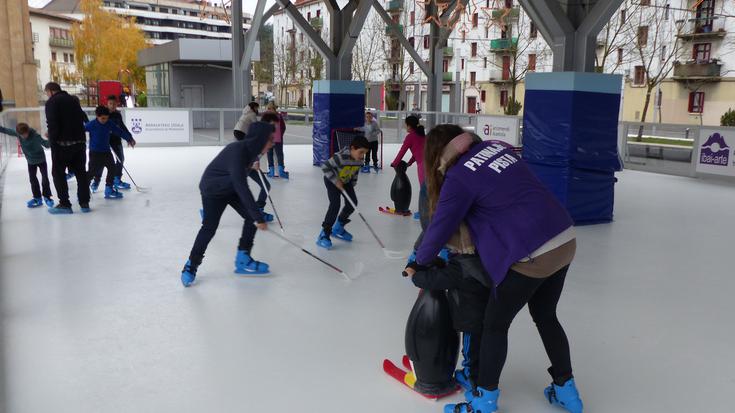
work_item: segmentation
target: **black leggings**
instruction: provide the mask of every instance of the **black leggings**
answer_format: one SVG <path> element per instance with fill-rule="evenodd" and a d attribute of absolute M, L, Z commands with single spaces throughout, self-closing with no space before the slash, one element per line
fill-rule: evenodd
<path fill-rule="evenodd" d="M 114 177 L 122 179 L 124 156 L 124 152 L 122 143 L 111 143 L 110 146 L 115 155 L 117 159 L 114 159 Z M 101 179 L 102 170 L 100 169 L 94 176 L 94 182 L 99 183 Z M 90 155 L 90 161 L 91 159 L 91 153 Z"/>
<path fill-rule="evenodd" d="M 378 159 L 379 141 L 369 141 L 369 150 L 365 157 L 365 161 L 364 165 L 369 167 L 370 163 L 370 159 L 372 156 L 373 165 L 377 167 L 378 165 Z"/>
<path fill-rule="evenodd" d="M 66 172 L 67 168 L 75 175 L 77 183 L 77 192 L 78 202 L 83 205 L 89 204 L 90 198 L 90 190 L 87 176 L 86 165 L 86 145 L 82 143 L 70 146 L 64 146 L 52 145 L 51 151 L 52 163 L 52 175 L 54 184 L 59 200 L 59 205 L 63 207 L 70 207 L 69 192 L 66 176 Z"/>
<path fill-rule="evenodd" d="M 29 178 L 32 190 L 33 198 L 39 198 L 43 197 L 50 198 L 52 197 L 49 178 L 48 179 L 47 162 L 42 162 L 44 163 L 34 165 L 28 164 L 28 168 Z M 40 186 L 37 177 L 37 169 L 41 174 L 42 180 Z"/>
<path fill-rule="evenodd" d="M 269 150 L 267 154 L 268 164 L 269 168 L 273 168 L 275 164 L 274 159 L 274 154 L 277 161 L 278 165 L 285 168 L 284 159 L 283 147 L 283 143 L 281 142 L 279 143 L 274 143 L 274 147 Z"/>
<path fill-rule="evenodd" d="M 568 339 L 556 315 L 556 307 L 562 292 L 566 275 L 569 267 L 567 266 L 545 279 L 531 278 L 509 269 L 506 279 L 497 287 L 496 296 L 491 298 L 486 309 L 481 343 L 480 368 L 478 386 L 492 391 L 497 388 L 507 354 L 508 340 L 508 331 L 513 320 L 519 311 L 527 304 L 531 315 L 537 327 L 552 366 L 550 372 L 556 383 L 563 383 L 572 377 L 572 371 Z"/>
<path fill-rule="evenodd" d="M 322 227 L 327 235 L 331 235 L 332 226 L 333 226 L 336 220 L 344 224 L 348 223 L 350 215 L 354 212 L 354 209 L 349 202 L 346 201 L 341 213 L 339 212 L 341 204 L 341 199 L 342 195 L 340 191 L 332 182 L 325 178 L 324 179 L 329 201 L 329 205 Z M 345 191 L 357 206 L 357 200 L 353 185 L 349 184 L 345 184 L 344 187 Z"/>
<path fill-rule="evenodd" d="M 190 260 L 196 267 L 202 262 L 205 252 L 209 243 L 216 233 L 222 215 L 228 205 L 235 209 L 244 220 L 241 237 L 239 241 L 238 250 L 251 251 L 253 245 L 256 229 L 254 222 L 236 194 L 226 198 L 209 198 L 202 195 L 203 215 L 203 221 L 190 254 Z"/>
<path fill-rule="evenodd" d="M 418 250 L 420 246 L 423 239 L 424 233 L 430 222 L 429 209 L 429 204 L 426 185 L 425 183 L 420 186 L 418 205 L 419 214 L 420 220 L 421 232 L 417 238 L 414 244 L 414 250 Z"/>
<path fill-rule="evenodd" d="M 112 186 L 114 182 L 114 178 L 116 175 L 117 168 L 115 164 L 113 156 L 111 152 L 95 152 L 89 151 L 89 158 L 88 177 L 90 181 L 93 179 L 101 177 L 103 169 L 107 169 L 105 186 Z"/>
<path fill-rule="evenodd" d="M 267 199 L 267 193 L 263 186 L 263 182 L 269 192 L 271 187 L 269 182 L 266 177 L 257 170 L 252 169 L 249 173 L 249 177 L 255 181 L 260 188 L 259 196 L 256 201 L 256 205 L 261 209 L 265 207 Z"/>

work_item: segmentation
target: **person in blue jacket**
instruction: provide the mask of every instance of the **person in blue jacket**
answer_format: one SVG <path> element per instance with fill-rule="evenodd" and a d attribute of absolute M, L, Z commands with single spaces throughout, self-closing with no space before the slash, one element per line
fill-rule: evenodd
<path fill-rule="evenodd" d="M 188 288 L 195 280 L 198 268 L 202 263 L 207 246 L 216 233 L 221 217 L 227 207 L 232 207 L 244 220 L 242 231 L 235 262 L 235 273 L 250 275 L 268 274 L 269 266 L 265 263 L 254 260 L 251 256 L 256 229 L 265 231 L 268 227 L 262 211 L 258 206 L 247 184 L 247 179 L 253 164 L 273 146 L 274 125 L 262 122 L 255 122 L 250 125 L 245 138 L 229 144 L 212 160 L 203 173 L 199 186 L 203 204 L 202 224 L 181 274 L 181 283 Z"/>
<path fill-rule="evenodd" d="M 128 131 L 119 127 L 116 123 L 109 121 L 110 112 L 108 107 L 99 105 L 95 111 L 96 118 L 85 124 L 85 130 L 90 133 L 89 154 L 88 180 L 93 180 L 95 176 L 100 176 L 103 168 L 107 169 L 104 198 L 109 199 L 120 199 L 124 197 L 114 186 L 114 180 L 117 170 L 113 156 L 110 141 L 112 135 L 118 136 L 126 140 L 131 147 L 135 146 L 136 142 Z"/>
<path fill-rule="evenodd" d="M 445 411 L 452 413 L 484 412 L 489 413 L 497 411 L 500 376 L 507 356 L 508 330 L 517 313 L 527 305 L 538 330 L 551 363 L 549 371 L 553 381 L 544 391 L 546 399 L 572 413 L 582 413 L 583 406 L 573 377 L 568 339 L 557 317 L 556 310 L 567 273 L 576 251 L 576 238 L 572 219 L 556 198 L 536 177 L 509 145 L 498 141 L 483 142 L 478 136 L 467 133 L 457 125 L 438 125 L 427 136 L 425 151 L 426 179 L 431 220 L 417 253 L 416 262 L 406 267 L 405 274 L 415 276 L 417 270 L 425 270 L 444 246 L 458 237 L 475 251 L 483 265 L 491 292 L 484 315 L 476 386 L 474 391 L 466 393 L 467 403 L 446 406 Z"/>

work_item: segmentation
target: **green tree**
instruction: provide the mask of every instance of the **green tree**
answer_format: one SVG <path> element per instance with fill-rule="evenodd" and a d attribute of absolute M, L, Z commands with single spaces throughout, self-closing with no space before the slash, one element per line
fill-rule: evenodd
<path fill-rule="evenodd" d="M 721 126 L 735 126 L 735 112 L 734 110 L 730 108 L 721 118 Z"/>
<path fill-rule="evenodd" d="M 274 55 L 273 32 L 273 26 L 269 24 L 262 27 L 259 33 L 260 49 L 260 62 L 254 62 L 254 67 L 255 77 L 258 82 L 262 83 L 273 84 L 274 75 Z"/>

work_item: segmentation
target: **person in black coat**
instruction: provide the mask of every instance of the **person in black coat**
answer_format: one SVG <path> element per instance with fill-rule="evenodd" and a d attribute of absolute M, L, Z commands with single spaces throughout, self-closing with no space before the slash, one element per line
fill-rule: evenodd
<path fill-rule="evenodd" d="M 86 116 L 81 107 L 78 99 L 61 90 L 60 85 L 54 82 L 48 82 L 44 89 L 49 98 L 45 105 L 45 111 L 49 140 L 51 144 L 52 170 L 53 181 L 60 201 L 57 206 L 48 210 L 53 214 L 69 214 L 73 213 L 70 202 L 66 174 L 67 169 L 76 176 L 78 201 L 82 212 L 89 212 L 90 192 L 86 169 L 86 136 L 84 126 L 84 120 Z"/>
<path fill-rule="evenodd" d="M 263 213 L 256 203 L 247 183 L 248 176 L 254 163 L 273 146 L 274 125 L 262 122 L 254 122 L 250 126 L 244 139 L 229 144 L 214 158 L 204 171 L 199 186 L 202 198 L 203 210 L 202 224 L 181 275 L 182 284 L 187 288 L 194 282 L 198 267 L 202 263 L 207 246 L 215 234 L 221 217 L 228 205 L 234 209 L 244 220 L 243 227 L 235 263 L 235 273 L 248 275 L 267 274 L 270 268 L 267 264 L 254 260 L 251 255 L 256 229 L 268 230 Z"/>

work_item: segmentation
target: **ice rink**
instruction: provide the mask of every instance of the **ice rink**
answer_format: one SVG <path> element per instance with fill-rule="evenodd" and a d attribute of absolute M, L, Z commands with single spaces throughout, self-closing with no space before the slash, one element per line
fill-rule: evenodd
<path fill-rule="evenodd" d="M 30 195 L 25 159 L 14 159 L 6 171 L 1 207 L 0 252 L 1 365 L 0 412 L 251 412 L 386 413 L 441 412 L 444 404 L 427 401 L 386 376 L 380 366 L 386 356 L 398 361 L 404 350 L 404 326 L 418 290 L 400 275 L 405 260 L 387 260 L 358 218 L 349 227 L 357 240 L 350 245 L 335 239 L 335 250 L 318 254 L 349 272 L 364 264 L 361 275 L 351 282 L 267 232 L 257 234 L 254 257 L 272 265 L 270 278 L 245 278 L 232 273 L 241 219 L 228 209 L 192 288 L 183 289 L 179 277 L 199 226 L 199 176 L 220 147 L 126 149 L 127 166 L 138 184 L 152 188 L 149 193 L 128 192 L 122 201 L 104 200 L 101 191 L 94 195 L 91 214 L 81 214 L 73 195 L 74 215 L 53 217 L 42 208 L 25 208 Z M 637 172 L 618 173 L 615 223 L 578 228 L 578 250 L 560 305 L 560 318 L 570 338 L 576 379 L 588 413 L 733 412 L 731 392 L 735 385 L 735 344 L 733 246 L 735 242 L 735 185 Z M 292 180 L 273 180 L 272 195 L 288 233 L 313 252 L 327 202 L 320 170 L 312 166 L 311 145 L 286 146 L 286 161 Z M 509 358 L 501 380 L 500 412 L 532 413 L 561 412 L 545 403 L 542 390 L 549 382 L 546 356 L 528 312 L 522 312 L 511 329 Z M 378 214 L 378 205 L 388 205 L 392 169 L 380 174 L 361 175 L 357 193 L 363 212 L 390 249 L 408 251 L 420 229 L 416 220 Z M 418 192 L 415 169 L 410 169 L 416 207 Z M 386 145 L 386 166 L 398 146 Z"/>

